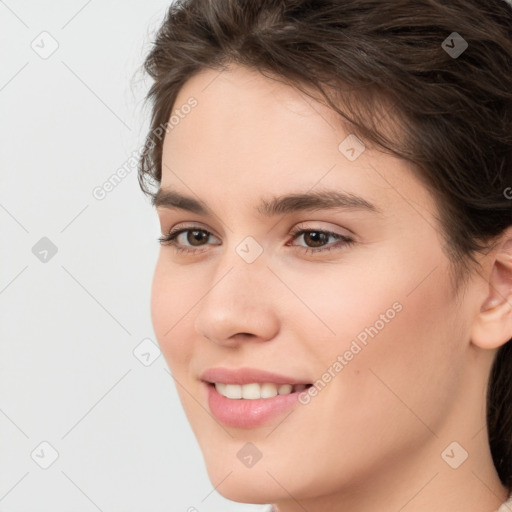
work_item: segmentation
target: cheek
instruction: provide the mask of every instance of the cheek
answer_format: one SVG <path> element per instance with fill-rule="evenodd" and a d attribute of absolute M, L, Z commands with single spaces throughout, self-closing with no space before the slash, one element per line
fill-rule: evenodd
<path fill-rule="evenodd" d="M 352 412 L 358 411 L 364 417 L 370 411 L 382 420 L 393 420 L 382 404 L 402 400 L 424 416 L 426 422 L 435 426 L 453 398 L 460 374 L 459 370 L 465 333 L 460 312 L 452 295 L 449 277 L 449 263 L 440 251 L 431 249 L 413 258 L 411 248 L 404 247 L 357 266 L 332 267 L 323 273 L 317 271 L 314 277 L 304 273 L 295 290 L 318 319 L 308 312 L 295 316 L 301 323 L 296 328 L 304 334 L 300 337 L 307 346 L 307 358 L 315 363 L 315 374 L 318 379 L 330 370 L 340 377 L 319 394 L 329 394 L 332 401 L 349 404 Z M 339 420 L 344 424 L 347 420 L 341 413 Z M 341 355 L 345 361 L 335 366 Z"/>
<path fill-rule="evenodd" d="M 451 294 L 447 263 L 442 258 L 437 261 L 433 260 L 407 268 L 404 263 L 403 272 L 390 271 L 386 274 L 373 275 L 372 285 L 367 279 L 366 295 L 363 291 L 357 294 L 354 301 L 343 314 L 337 324 L 340 332 L 346 333 L 341 344 L 344 350 L 349 348 L 351 340 L 356 340 L 361 349 L 348 365 L 343 379 L 338 382 L 340 394 L 351 404 L 351 410 L 359 412 L 367 421 L 373 421 L 375 425 L 395 425 L 398 432 L 409 426 L 411 432 L 430 435 L 428 429 L 419 421 L 418 417 L 435 432 L 439 430 L 440 423 L 457 395 L 457 386 L 459 381 L 464 337 L 462 317 Z M 362 336 L 366 343 L 359 342 Z M 384 319 L 379 321 L 383 313 Z"/>
<path fill-rule="evenodd" d="M 284 422 L 275 433 L 271 442 L 285 445 L 293 439 L 302 454 L 292 463 L 318 468 L 318 475 L 308 475 L 307 482 L 301 480 L 301 488 L 294 489 L 292 481 L 283 483 L 291 493 L 306 492 L 308 484 L 312 490 L 324 485 L 326 492 L 344 479 L 350 480 L 399 457 L 407 458 L 410 453 L 433 441 L 432 432 L 441 433 L 442 423 L 458 396 L 456 391 L 460 376 L 461 342 L 460 318 L 450 294 L 449 281 L 445 279 L 447 268 L 440 265 L 432 275 L 423 281 L 412 274 L 427 275 L 437 264 L 414 267 L 407 276 L 404 272 L 377 273 L 350 277 L 329 283 L 335 288 L 334 294 L 309 294 L 305 299 L 311 308 L 318 308 L 323 320 L 336 332 L 336 336 L 329 334 L 313 335 L 325 331 L 321 323 L 302 320 L 304 329 L 302 338 L 309 348 L 303 356 L 314 364 L 316 377 L 327 383 L 309 403 L 295 413 L 294 421 Z M 290 458 L 283 463 L 277 457 L 269 463 L 276 474 L 287 475 Z M 358 351 L 350 351 L 351 342 L 361 333 L 367 333 L 367 328 L 373 335 L 367 334 L 366 345 L 358 341 Z M 376 323 L 396 301 L 400 303 L 388 323 Z M 348 349 L 351 359 L 337 372 L 334 364 Z M 324 376 L 330 366 L 336 377 Z M 367 287 L 355 287 L 363 281 Z M 322 428 L 322 437 L 316 434 Z M 320 462 L 318 453 L 324 454 Z M 378 331 L 370 331 L 372 325 Z M 332 470 L 323 472 L 324 467 Z"/>
<path fill-rule="evenodd" d="M 188 319 L 187 312 L 195 302 L 187 288 L 181 284 L 181 280 L 177 280 L 175 269 L 169 268 L 161 255 L 157 262 L 153 278 L 151 293 L 151 317 L 154 331 L 161 350 L 172 373 L 179 372 L 182 367 L 187 364 L 190 359 L 192 350 L 190 344 L 186 343 L 187 335 L 185 331 Z"/>
<path fill-rule="evenodd" d="M 293 283 L 293 291 L 297 298 L 291 295 L 281 320 L 294 319 L 287 326 L 301 326 L 298 330 L 304 334 L 297 338 L 307 345 L 308 351 L 313 351 L 326 363 L 350 348 L 352 340 L 357 339 L 363 347 L 370 344 L 371 340 L 386 338 L 392 329 L 420 328 L 426 321 L 426 303 L 443 301 L 443 290 L 437 286 L 425 295 L 421 293 L 410 293 L 434 266 L 417 260 L 413 263 L 405 260 L 403 254 L 382 251 L 378 259 L 369 255 L 365 258 L 359 257 L 332 265 L 311 265 L 302 269 L 282 269 L 279 274 L 286 283 Z M 432 286 L 429 280 L 425 287 Z"/>

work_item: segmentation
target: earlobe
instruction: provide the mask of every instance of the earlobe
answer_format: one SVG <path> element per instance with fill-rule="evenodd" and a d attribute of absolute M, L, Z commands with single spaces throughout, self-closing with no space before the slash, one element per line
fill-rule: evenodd
<path fill-rule="evenodd" d="M 495 349 L 509 341 L 512 337 L 512 230 L 508 229 L 503 234 L 500 241 L 488 256 L 493 259 L 490 271 L 485 275 L 480 274 L 482 278 L 488 277 L 487 295 L 481 305 L 480 311 L 474 322 L 472 332 L 472 342 L 481 348 L 488 349 Z"/>

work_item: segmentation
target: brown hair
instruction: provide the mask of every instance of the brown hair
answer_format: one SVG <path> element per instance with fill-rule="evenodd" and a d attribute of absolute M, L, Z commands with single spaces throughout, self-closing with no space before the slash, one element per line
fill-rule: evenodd
<path fill-rule="evenodd" d="M 374 143 L 381 149 L 409 161 L 413 170 L 434 195 L 439 211 L 439 222 L 459 285 L 476 262 L 475 254 L 484 250 L 512 223 L 512 195 L 505 192 L 512 183 L 512 8 L 503 0 L 452 0 L 395 0 L 388 2 L 373 0 L 178 0 L 170 6 L 143 67 L 154 81 L 146 98 L 152 103 L 151 126 L 140 161 L 138 178 L 142 190 L 154 198 L 147 181 L 160 183 L 162 174 L 162 126 L 167 126 L 179 89 L 196 73 L 205 69 L 224 70 L 232 63 L 243 65 L 286 83 L 330 106 L 365 144 Z M 487 423 L 492 457 L 502 483 L 512 491 L 512 345 L 510 341 L 499 349 L 490 375 L 487 399 Z M 385 116 L 388 122 L 385 130 L 382 120 Z"/>

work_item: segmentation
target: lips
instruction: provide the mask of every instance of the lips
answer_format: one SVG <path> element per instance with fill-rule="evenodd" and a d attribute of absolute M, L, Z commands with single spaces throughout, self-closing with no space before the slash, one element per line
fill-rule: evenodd
<path fill-rule="evenodd" d="M 205 396 L 210 411 L 217 420 L 227 426 L 247 429 L 260 427 L 271 422 L 299 404 L 298 397 L 303 390 L 311 385 L 307 380 L 292 377 L 266 371 L 250 368 L 210 368 L 201 374 Z"/>
<path fill-rule="evenodd" d="M 301 384 L 307 385 L 312 383 L 310 381 L 252 368 L 236 368 L 232 369 L 221 367 L 217 367 L 208 369 L 201 374 L 200 379 L 208 383 L 234 384 L 241 385 L 256 383 L 260 384 L 271 383 L 278 385 L 289 384 L 293 386 Z"/>

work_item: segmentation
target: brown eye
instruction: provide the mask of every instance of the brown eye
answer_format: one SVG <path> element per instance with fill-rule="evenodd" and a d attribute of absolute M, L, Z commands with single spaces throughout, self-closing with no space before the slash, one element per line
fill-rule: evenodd
<path fill-rule="evenodd" d="M 186 238 L 187 242 L 188 242 L 192 245 L 201 245 L 201 242 L 203 242 L 208 239 L 209 235 L 206 231 L 202 230 L 186 230 L 187 235 Z"/>
<path fill-rule="evenodd" d="M 324 232 L 318 231 L 308 231 L 304 233 L 304 240 L 308 246 L 318 247 L 323 245 L 328 242 L 330 235 Z"/>
<path fill-rule="evenodd" d="M 317 253 L 345 247 L 356 242 L 351 238 L 341 234 L 328 231 L 311 229 L 310 230 L 303 229 L 292 232 L 293 240 L 296 240 L 302 237 L 306 245 L 297 245 L 302 250 L 311 253 Z M 337 243 L 327 245 L 329 240 L 331 237 L 338 241 Z"/>
<path fill-rule="evenodd" d="M 197 228 L 183 228 L 176 230 L 172 230 L 165 236 L 158 238 L 161 245 L 173 245 L 178 251 L 195 252 L 195 250 L 188 247 L 200 247 L 205 245 L 209 238 L 213 236 L 209 231 Z"/>

